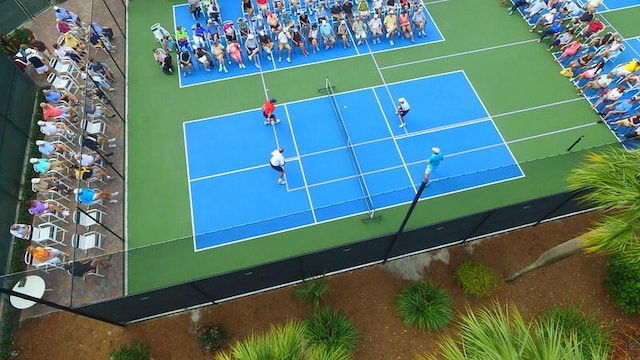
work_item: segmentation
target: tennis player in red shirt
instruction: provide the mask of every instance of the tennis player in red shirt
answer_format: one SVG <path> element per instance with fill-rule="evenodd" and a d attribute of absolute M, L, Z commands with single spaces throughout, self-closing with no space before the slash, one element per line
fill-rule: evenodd
<path fill-rule="evenodd" d="M 264 124 L 267 125 L 272 124 L 276 124 L 280 122 L 280 118 L 278 120 L 274 114 L 275 108 L 275 103 L 278 101 L 274 98 L 273 98 L 266 100 L 262 108 L 263 112 L 263 115 L 265 118 Z"/>

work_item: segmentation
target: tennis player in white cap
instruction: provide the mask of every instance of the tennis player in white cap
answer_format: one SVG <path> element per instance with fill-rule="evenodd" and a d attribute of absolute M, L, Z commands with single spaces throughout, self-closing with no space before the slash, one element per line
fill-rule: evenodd
<path fill-rule="evenodd" d="M 401 128 L 405 127 L 406 123 L 405 122 L 405 115 L 409 113 L 410 109 L 410 105 L 409 104 L 404 97 L 400 97 L 398 100 L 398 104 L 396 112 L 400 117 L 401 123 L 399 126 Z"/>
<path fill-rule="evenodd" d="M 428 184 L 429 179 L 431 172 L 437 168 L 440 164 L 443 159 L 443 155 L 438 147 L 432 147 L 432 154 L 427 160 L 427 164 L 424 175 L 423 183 Z"/>

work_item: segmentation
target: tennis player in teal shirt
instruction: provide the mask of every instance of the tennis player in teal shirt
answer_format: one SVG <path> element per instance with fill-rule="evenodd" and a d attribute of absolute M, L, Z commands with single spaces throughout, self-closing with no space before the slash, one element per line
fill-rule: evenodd
<path fill-rule="evenodd" d="M 432 149 L 432 155 L 428 158 L 424 176 L 423 184 L 428 184 L 429 179 L 431 172 L 437 168 L 440 164 L 440 163 L 443 159 L 443 154 L 441 154 L 440 148 L 434 147 Z"/>

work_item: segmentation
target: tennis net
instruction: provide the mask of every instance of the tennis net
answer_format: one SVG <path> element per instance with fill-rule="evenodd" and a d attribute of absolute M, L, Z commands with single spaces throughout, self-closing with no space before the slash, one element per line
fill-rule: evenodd
<path fill-rule="evenodd" d="M 363 198 L 366 204 L 367 210 L 370 218 L 373 218 L 375 214 L 375 209 L 371 195 L 368 188 L 360 165 L 349 134 L 336 97 L 333 91 L 333 88 L 328 78 L 326 78 L 325 85 L 326 91 L 329 96 L 331 102 L 343 136 L 354 167 L 361 190 L 363 194 Z"/>

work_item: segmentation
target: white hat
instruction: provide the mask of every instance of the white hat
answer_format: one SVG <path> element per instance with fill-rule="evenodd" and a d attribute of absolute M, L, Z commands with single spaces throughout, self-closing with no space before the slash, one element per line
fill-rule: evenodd
<path fill-rule="evenodd" d="M 30 158 L 29 161 L 32 165 L 33 164 L 37 163 L 39 159 L 37 158 Z"/>
<path fill-rule="evenodd" d="M 440 153 L 440 149 L 437 147 L 433 147 L 432 150 L 433 153 L 438 154 Z"/>
<path fill-rule="evenodd" d="M 322 22 L 323 25 L 327 23 L 327 21 L 323 19 Z"/>
<path fill-rule="evenodd" d="M 377 13 L 375 14 L 374 15 L 374 19 L 377 19 L 379 17 Z"/>
<path fill-rule="evenodd" d="M 36 54 L 36 51 L 35 50 L 31 48 L 27 48 L 25 51 L 26 54 Z"/>
<path fill-rule="evenodd" d="M 32 178 L 31 181 L 32 184 L 35 184 L 40 183 L 41 179 L 39 178 Z"/>
<path fill-rule="evenodd" d="M 82 191 L 82 189 L 78 188 L 73 190 L 74 194 L 80 194 Z"/>
<path fill-rule="evenodd" d="M 38 140 L 34 143 L 39 146 L 41 145 L 43 145 L 46 143 L 42 140 Z"/>
<path fill-rule="evenodd" d="M 263 30 L 260 30 L 259 33 L 262 37 L 263 36 L 267 33 Z"/>
<path fill-rule="evenodd" d="M 341 20 L 341 24 L 344 24 L 342 25 L 346 24 L 346 21 L 345 20 Z"/>
<path fill-rule="evenodd" d="M 250 34 L 247 35 L 247 39 L 253 39 L 256 37 L 254 35 L 250 33 Z"/>
<path fill-rule="evenodd" d="M 59 7 L 58 6 L 54 6 L 53 9 L 55 11 L 59 10 Z"/>
<path fill-rule="evenodd" d="M 406 101 L 404 97 L 400 97 L 399 99 L 398 97 L 398 102 L 402 103 L 406 102 Z"/>
<path fill-rule="evenodd" d="M 39 121 L 38 120 L 37 125 L 42 126 L 46 124 L 46 122 L 44 121 Z"/>

